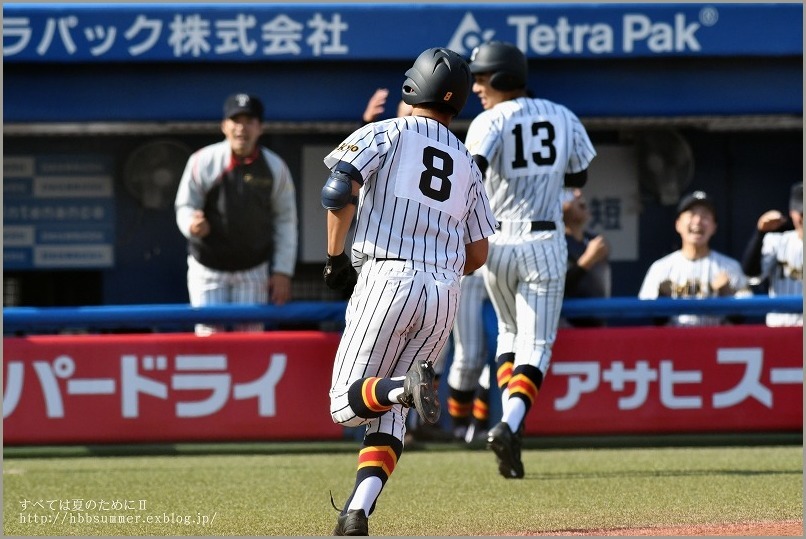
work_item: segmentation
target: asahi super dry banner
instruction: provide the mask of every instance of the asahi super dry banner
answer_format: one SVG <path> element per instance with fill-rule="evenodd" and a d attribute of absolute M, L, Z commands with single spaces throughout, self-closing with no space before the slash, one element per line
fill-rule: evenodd
<path fill-rule="evenodd" d="M 330 418 L 328 390 L 339 334 L 316 332 L 269 332 L 257 334 L 224 334 L 201 338 L 188 334 L 5 337 L 4 341 L 4 441 L 6 445 L 259 440 L 320 440 L 341 438 L 344 433 Z M 767 328 L 761 325 L 700 328 L 654 328 L 560 329 L 551 368 L 526 425 L 526 435 L 573 435 L 718 432 L 801 432 L 803 417 L 802 328 Z"/>

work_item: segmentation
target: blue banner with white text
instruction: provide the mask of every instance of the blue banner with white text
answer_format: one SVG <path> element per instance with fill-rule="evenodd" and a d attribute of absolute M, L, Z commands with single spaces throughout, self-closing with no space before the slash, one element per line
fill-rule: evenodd
<path fill-rule="evenodd" d="M 562 58 L 609 58 L 803 55 L 803 4 L 703 4 L 697 3 L 591 4 L 267 4 L 36 4 L 6 3 L 3 7 L 3 62 L 234 62 L 314 60 L 392 60 L 416 58 L 425 43 L 448 47 L 467 57 L 478 43 L 494 39 L 513 42 L 531 57 Z"/>

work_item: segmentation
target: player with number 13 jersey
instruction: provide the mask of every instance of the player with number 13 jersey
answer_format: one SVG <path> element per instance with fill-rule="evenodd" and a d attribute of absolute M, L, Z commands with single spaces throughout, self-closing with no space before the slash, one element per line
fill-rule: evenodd
<path fill-rule="evenodd" d="M 521 479 L 525 473 L 520 456 L 520 442 L 526 417 L 540 390 L 550 364 L 552 347 L 556 338 L 564 290 L 567 256 L 561 201 L 562 187 L 582 187 L 587 182 L 587 168 L 596 154 L 584 127 L 574 113 L 564 106 L 547 100 L 533 97 L 527 89 L 528 63 L 524 53 L 512 43 L 493 41 L 481 45 L 474 50 L 469 66 L 475 78 L 472 88 L 484 110 L 470 124 L 466 138 L 467 147 L 485 177 L 485 187 L 500 230 L 490 239 L 488 258 L 481 271 L 498 321 L 496 352 L 497 381 L 502 393 L 502 420 L 488 432 L 487 445 L 496 453 L 500 474 L 507 479 Z"/>

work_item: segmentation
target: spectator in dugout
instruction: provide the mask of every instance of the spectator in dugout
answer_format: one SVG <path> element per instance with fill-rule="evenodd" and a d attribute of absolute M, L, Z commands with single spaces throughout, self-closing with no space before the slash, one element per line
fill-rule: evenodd
<path fill-rule="evenodd" d="M 742 260 L 743 271 L 751 278 L 751 284 L 766 284 L 769 297 L 777 297 L 795 295 L 803 297 L 803 182 L 792 185 L 790 192 L 788 220 L 779 210 L 770 210 L 763 213 L 758 219 L 755 232 L 748 242 Z M 803 326 L 803 313 L 770 312 L 766 316 L 766 324 L 771 327 L 790 326 Z"/>
<path fill-rule="evenodd" d="M 607 298 L 611 296 L 611 270 L 609 261 L 610 247 L 604 235 L 592 233 L 588 228 L 591 217 L 590 209 L 581 189 L 577 188 L 564 188 L 561 197 L 566 240 L 568 248 L 568 258 L 564 294 L 564 299 L 579 298 Z M 593 317 L 584 317 L 568 318 L 562 317 L 560 323 L 562 327 L 598 327 L 606 325 L 605 319 Z"/>
<path fill-rule="evenodd" d="M 717 229 L 717 212 L 712 198 L 703 191 L 696 191 L 684 196 L 678 204 L 675 228 L 681 239 L 682 244 L 680 249 L 654 262 L 647 271 L 638 295 L 640 299 L 655 299 L 660 297 L 681 298 L 744 297 L 752 295 L 747 279 L 738 260 L 711 249 L 710 241 Z M 667 319 L 655 321 L 677 326 L 697 326 L 718 325 L 738 321 L 738 319 L 712 315 L 679 314 Z"/>

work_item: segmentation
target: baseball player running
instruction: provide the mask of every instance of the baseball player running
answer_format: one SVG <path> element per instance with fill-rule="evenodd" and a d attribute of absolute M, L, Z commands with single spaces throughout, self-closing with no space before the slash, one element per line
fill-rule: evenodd
<path fill-rule="evenodd" d="M 447 378 L 448 389 L 447 408 L 453 424 L 454 437 L 471 445 L 482 434 L 486 440 L 486 430 L 488 426 L 490 374 L 487 364 L 487 349 L 483 319 L 483 304 L 489 298 L 480 270 L 462 277 L 461 286 L 462 292 L 453 332 L 454 351 Z"/>
<path fill-rule="evenodd" d="M 479 99 L 484 110 L 470 123 L 465 143 L 485 176 L 485 186 L 500 229 L 490 242 L 488 261 L 481 271 L 499 322 L 496 356 L 497 378 L 503 401 L 502 421 L 488 431 L 487 444 L 496 454 L 499 472 L 506 478 L 523 478 L 524 469 L 521 459 L 521 439 L 525 417 L 536 398 L 548 369 L 562 305 L 567 258 L 560 194 L 563 187 L 582 187 L 587 181 L 587 167 L 596 154 L 585 129 L 573 112 L 562 105 L 530 96 L 526 88 L 528 60 L 514 44 L 496 41 L 483 44 L 472 53 L 470 68 L 476 79 L 472 89 Z"/>
<path fill-rule="evenodd" d="M 496 223 L 482 184 L 482 175 L 463 144 L 448 128 L 466 102 L 472 80 L 467 64 L 459 55 L 442 47 L 424 50 L 404 76 L 402 99 L 413 107 L 412 115 L 367 124 L 353 133 L 323 160 L 331 171 L 322 190 L 322 202 L 327 211 L 327 260 L 323 276 L 328 287 L 338 289 L 357 281 L 347 306 L 344 332 L 335 357 L 330 394 L 330 411 L 334 422 L 350 427 L 367 426 L 359 456 L 355 485 L 338 518 L 333 535 L 368 535 L 368 517 L 402 453 L 407 409 L 414 406 L 424 422 L 436 423 L 440 411 L 432 364 L 441 353 L 453 325 L 460 294 L 459 277 L 477 269 L 487 260 L 488 237 L 494 233 Z M 345 252 L 345 241 L 353 216 L 356 220 L 351 257 Z"/>

